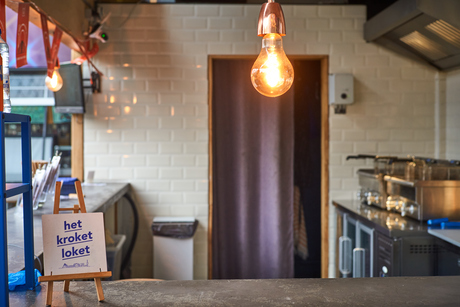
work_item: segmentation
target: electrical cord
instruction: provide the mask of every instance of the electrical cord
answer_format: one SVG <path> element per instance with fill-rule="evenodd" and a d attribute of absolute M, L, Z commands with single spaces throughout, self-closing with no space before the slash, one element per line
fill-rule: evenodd
<path fill-rule="evenodd" d="M 133 200 L 129 195 L 125 194 L 124 198 L 129 202 L 133 212 L 134 222 L 134 228 L 132 238 L 126 254 L 122 262 L 120 271 L 123 279 L 124 271 L 128 265 L 130 258 L 134 248 L 135 242 L 137 238 L 139 226 L 139 216 L 135 204 Z"/>

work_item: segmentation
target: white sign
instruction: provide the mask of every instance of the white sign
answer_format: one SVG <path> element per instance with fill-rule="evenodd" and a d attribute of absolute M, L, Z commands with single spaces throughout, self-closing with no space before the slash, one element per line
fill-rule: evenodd
<path fill-rule="evenodd" d="M 79 273 L 99 272 L 103 272 L 107 271 L 105 240 L 103 213 L 81 213 L 77 214 L 51 214 L 42 216 L 43 239 L 44 251 L 44 271 L 45 275 L 59 275 Z"/>

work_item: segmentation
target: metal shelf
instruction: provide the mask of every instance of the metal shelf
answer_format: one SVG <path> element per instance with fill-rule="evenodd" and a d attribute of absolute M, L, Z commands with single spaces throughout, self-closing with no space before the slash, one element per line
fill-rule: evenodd
<path fill-rule="evenodd" d="M 32 183 L 31 146 L 31 120 L 30 116 L 0 112 L 0 306 L 9 306 L 8 271 L 7 227 L 7 211 L 6 198 L 23 193 L 23 213 L 24 247 L 24 254 L 26 282 L 26 288 L 33 289 L 35 285 L 34 266 L 33 216 L 31 181 Z M 21 123 L 21 142 L 23 183 L 6 184 L 5 163 L 5 131 L 4 127 L 5 123 Z"/>
<path fill-rule="evenodd" d="M 25 183 L 17 183 L 13 184 L 6 184 L 6 198 L 21 194 L 28 192 L 30 185 L 31 184 Z"/>
<path fill-rule="evenodd" d="M 10 113 L 2 113 L 3 115 L 4 122 L 12 122 L 29 123 L 30 121 L 30 116 L 18 114 Z M 3 129 L 3 127 L 0 128 Z"/>

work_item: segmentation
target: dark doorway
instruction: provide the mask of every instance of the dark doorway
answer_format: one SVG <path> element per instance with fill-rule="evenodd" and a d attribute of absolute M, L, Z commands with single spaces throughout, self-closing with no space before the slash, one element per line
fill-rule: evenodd
<path fill-rule="evenodd" d="M 284 114 L 282 120 L 272 118 L 267 121 L 281 125 L 292 125 L 288 134 L 282 132 L 279 136 L 292 138 L 292 142 L 279 142 L 292 147 L 283 154 L 279 154 L 279 146 L 270 147 L 279 156 L 289 154 L 293 163 L 280 163 L 280 165 L 291 165 L 289 172 L 293 178 L 288 185 L 280 178 L 280 186 L 289 190 L 289 210 L 292 215 L 291 224 L 286 228 L 284 219 L 282 223 L 289 238 L 294 237 L 294 219 L 304 219 L 304 227 L 307 239 L 303 247 L 303 255 L 291 246 L 284 246 L 291 255 L 294 273 L 291 277 L 306 278 L 327 277 L 327 262 L 328 169 L 328 116 L 327 93 L 327 56 L 296 56 L 291 59 L 295 72 L 295 80 L 292 88 L 281 99 L 268 101 L 265 107 L 272 108 L 274 103 L 292 105 L 288 111 L 277 110 L 278 114 Z M 234 229 L 238 229 L 239 222 L 229 221 L 233 217 L 246 219 L 239 214 L 230 214 L 234 209 L 231 201 L 225 205 L 222 199 L 226 199 L 233 193 L 225 190 L 235 189 L 239 194 L 241 187 L 232 187 L 231 180 L 237 182 L 233 176 L 228 180 L 222 178 L 223 167 L 233 170 L 223 159 L 229 159 L 229 164 L 242 159 L 233 157 L 231 151 L 216 150 L 216 146 L 236 128 L 239 134 L 247 134 L 261 133 L 261 137 L 255 139 L 264 141 L 264 130 L 262 124 L 268 120 L 256 121 L 251 125 L 258 125 L 257 129 L 246 130 L 239 127 L 232 128 L 233 121 L 228 118 L 233 115 L 246 116 L 244 104 L 249 104 L 252 109 L 256 100 L 260 100 L 260 96 L 254 97 L 250 83 L 249 74 L 251 63 L 256 59 L 248 56 L 210 56 L 209 66 L 210 76 L 210 172 L 209 262 L 209 278 L 226 278 L 220 275 L 222 262 L 229 262 L 226 266 L 226 270 L 236 264 L 234 257 L 229 255 L 241 247 L 241 233 L 232 237 L 232 231 L 221 232 L 222 225 L 234 225 Z M 276 254 L 280 250 L 269 250 L 273 246 L 283 249 L 283 243 L 262 249 L 258 245 L 253 254 L 245 250 L 249 262 L 253 262 L 256 267 L 260 267 L 264 256 L 259 250 Z M 235 68 L 240 76 L 234 81 L 240 85 L 232 91 L 222 90 L 231 81 L 223 82 L 217 78 L 228 78 L 229 71 Z M 226 103 L 224 115 L 216 116 L 216 109 L 223 108 L 219 104 L 230 96 L 235 96 L 235 107 L 240 109 L 231 111 L 232 103 Z M 296 188 L 302 211 L 294 215 L 294 192 Z M 251 189 L 257 190 L 256 195 L 264 195 L 267 191 L 265 186 L 251 184 Z M 220 66 L 217 61 L 227 62 L 225 69 L 215 69 Z M 255 154 L 251 144 L 245 154 L 250 155 Z M 260 176 L 260 172 L 253 175 L 244 174 L 249 178 Z M 289 123 L 285 121 L 286 112 L 290 112 Z M 254 204 L 248 202 L 243 208 L 251 208 Z M 244 168 L 244 172 L 251 172 L 252 167 Z M 239 255 L 236 262 L 241 263 L 242 259 Z M 253 164 L 263 164 L 263 160 Z M 265 110 L 263 103 L 260 110 Z M 243 265 L 251 267 L 251 263 Z M 222 240 L 228 242 L 222 245 Z M 225 124 L 221 125 L 224 117 Z M 236 196 L 235 200 L 242 201 Z M 245 101 L 241 107 L 241 100 Z M 254 147 L 262 152 L 261 148 Z M 284 127 L 280 131 L 286 131 Z M 220 91 L 220 95 L 215 94 Z"/>
<path fill-rule="evenodd" d="M 295 277 L 304 278 L 312 278 L 321 277 L 321 162 L 321 62 L 317 60 L 293 60 L 292 62 L 295 72 L 294 93 L 294 185 L 297 187 L 305 221 L 307 244 L 307 258 L 301 256 L 305 253 L 295 252 Z M 295 217 L 301 218 L 299 212 Z"/>
<path fill-rule="evenodd" d="M 211 113 L 213 121 L 212 137 L 213 167 L 213 198 L 215 205 L 213 213 L 214 226 L 213 231 L 213 278 L 225 279 L 293 278 L 294 274 L 292 219 L 294 136 L 293 113 L 293 90 L 279 97 L 271 98 L 260 95 L 252 86 L 248 76 L 255 59 L 216 59 L 213 64 L 213 104 Z"/>

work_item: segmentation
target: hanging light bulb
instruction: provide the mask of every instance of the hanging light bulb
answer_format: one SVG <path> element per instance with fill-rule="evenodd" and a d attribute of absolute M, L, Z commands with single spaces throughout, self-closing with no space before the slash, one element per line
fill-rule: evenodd
<path fill-rule="evenodd" d="M 251 80 L 254 87 L 260 94 L 270 97 L 276 97 L 282 95 L 290 89 L 294 79 L 294 70 L 284 51 L 282 43 L 282 38 L 285 34 L 285 26 L 283 13 L 280 5 L 273 0 L 269 0 L 262 6 L 259 17 L 258 30 L 258 35 L 263 37 L 261 51 L 252 68 L 251 73 Z"/>
<path fill-rule="evenodd" d="M 59 72 L 59 68 L 60 68 L 59 62 L 57 62 L 57 65 L 55 65 L 53 73 L 51 79 L 48 75 L 47 78 L 46 76 L 45 83 L 50 90 L 54 92 L 55 92 L 59 91 L 62 87 L 63 85 L 63 81 L 61 76 Z"/>
<path fill-rule="evenodd" d="M 282 37 L 278 34 L 273 33 L 265 35 L 262 41 L 262 49 L 252 68 L 251 77 L 252 84 L 257 91 L 263 95 L 270 97 L 276 97 L 282 95 L 290 89 L 294 79 L 294 70 L 283 49 L 282 44 Z"/>
<path fill-rule="evenodd" d="M 50 90 L 54 92 L 55 92 L 59 91 L 62 87 L 63 85 L 63 81 L 58 69 L 59 68 L 55 68 L 53 72 L 53 74 L 51 78 L 48 76 L 46 77 L 45 82 L 45 83 Z"/>

